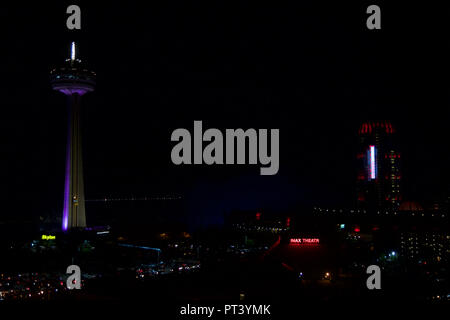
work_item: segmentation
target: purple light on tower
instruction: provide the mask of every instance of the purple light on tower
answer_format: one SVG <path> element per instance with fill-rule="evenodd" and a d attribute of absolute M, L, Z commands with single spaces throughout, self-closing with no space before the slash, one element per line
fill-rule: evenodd
<path fill-rule="evenodd" d="M 93 91 L 95 86 L 95 73 L 87 69 L 76 56 L 76 47 L 74 42 L 71 43 L 71 58 L 66 60 L 64 65 L 51 71 L 51 85 L 53 89 L 62 93 L 68 97 L 68 131 L 66 151 L 66 159 L 64 189 L 64 196 L 62 222 L 62 230 L 66 231 L 71 228 L 82 228 L 86 227 L 86 220 L 84 198 L 84 185 L 82 159 L 81 136 L 80 113 L 81 108 L 80 99 L 85 93 Z"/>
<path fill-rule="evenodd" d="M 70 143 L 71 142 L 70 135 L 68 135 L 67 143 L 66 150 L 67 148 L 66 155 L 66 167 L 65 172 L 64 195 L 63 214 L 62 225 L 62 229 L 63 231 L 67 231 L 68 227 L 69 211 L 70 202 L 71 198 L 70 191 L 70 175 L 71 169 L 70 152 L 71 148 Z M 70 120 L 69 122 L 69 127 L 70 125 Z"/>

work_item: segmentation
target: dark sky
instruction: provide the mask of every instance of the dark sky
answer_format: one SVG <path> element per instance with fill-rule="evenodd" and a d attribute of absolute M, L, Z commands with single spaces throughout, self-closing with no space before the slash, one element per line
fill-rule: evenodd
<path fill-rule="evenodd" d="M 449 145 L 448 140 L 449 102 L 448 59 L 449 55 L 448 12 L 430 1 L 416 7 L 408 2 L 361 2 L 357 4 L 314 1 L 269 2 L 227 1 L 169 1 L 157 2 L 132 1 L 96 6 L 90 1 L 63 1 L 50 7 L 38 2 L 14 7 L 1 4 L 0 15 L 1 120 L 0 127 L 1 155 L 0 181 L 2 205 L 0 217 L 28 218 L 60 210 L 62 201 L 66 124 L 65 96 L 50 90 L 48 71 L 68 57 L 70 41 L 79 41 L 79 56 L 98 73 L 96 91 L 83 98 L 84 155 L 87 199 L 107 195 L 142 195 L 180 193 L 187 198 L 191 211 L 203 219 L 213 220 L 225 210 L 263 208 L 283 209 L 299 205 L 321 204 L 350 205 L 354 202 L 355 158 L 358 125 L 365 119 L 389 119 L 397 129 L 403 163 L 404 191 L 406 198 L 427 202 L 447 194 L 449 185 Z M 259 176 L 259 166 L 174 166 L 170 159 L 172 131 L 178 127 L 192 129 L 194 120 L 203 120 L 204 128 L 280 128 L 280 170 L 277 176 Z M 82 11 L 82 31 L 66 30 L 66 6 L 79 3 Z M 382 9 L 382 30 L 370 31 L 365 26 L 367 5 L 377 3 Z"/>

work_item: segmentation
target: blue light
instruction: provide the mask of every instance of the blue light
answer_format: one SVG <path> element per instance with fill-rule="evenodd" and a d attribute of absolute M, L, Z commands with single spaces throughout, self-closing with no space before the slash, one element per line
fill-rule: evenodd
<path fill-rule="evenodd" d="M 345 228 L 345 224 L 340 224 L 340 229 L 344 229 Z"/>
<path fill-rule="evenodd" d="M 142 249 L 147 250 L 161 251 L 161 249 L 157 248 L 148 247 L 144 246 L 140 246 L 128 244 L 119 244 L 119 246 L 126 247 Z"/>

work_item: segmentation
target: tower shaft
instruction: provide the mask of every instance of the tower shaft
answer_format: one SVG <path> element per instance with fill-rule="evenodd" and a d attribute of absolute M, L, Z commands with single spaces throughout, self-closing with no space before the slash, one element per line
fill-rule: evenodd
<path fill-rule="evenodd" d="M 75 92 L 68 96 L 68 135 L 66 155 L 65 187 L 64 196 L 63 230 L 76 227 L 86 227 L 86 220 L 84 192 L 83 166 L 82 161 L 81 131 L 80 118 L 80 101 L 82 96 Z"/>

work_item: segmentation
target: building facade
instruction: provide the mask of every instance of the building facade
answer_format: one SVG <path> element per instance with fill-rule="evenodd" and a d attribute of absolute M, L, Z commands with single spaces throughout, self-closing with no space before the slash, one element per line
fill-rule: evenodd
<path fill-rule="evenodd" d="M 359 142 L 359 150 L 357 154 L 358 167 L 357 180 L 357 207 L 371 210 L 385 208 L 396 209 L 403 198 L 400 192 L 401 180 L 400 163 L 401 155 L 396 146 L 395 139 L 395 130 L 389 121 L 370 121 L 362 124 L 358 132 Z"/>

